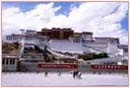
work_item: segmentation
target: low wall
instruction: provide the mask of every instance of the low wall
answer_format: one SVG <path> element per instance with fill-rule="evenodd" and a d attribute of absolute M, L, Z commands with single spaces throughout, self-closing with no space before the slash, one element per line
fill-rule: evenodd
<path fill-rule="evenodd" d="M 59 64 L 61 65 L 57 64 L 47 64 L 36 62 L 35 63 L 31 62 L 21 62 L 21 70 L 19 71 L 26 72 L 43 72 L 47 71 L 52 72 L 57 72 L 61 71 L 62 72 L 66 72 L 78 69 L 78 65 L 70 64 L 72 65 L 68 64 Z"/>
<path fill-rule="evenodd" d="M 42 63 L 36 62 L 38 63 L 34 62 L 36 63 L 30 62 L 21 62 L 21 71 L 24 72 L 46 72 L 44 71 L 53 72 L 67 72 L 75 70 L 80 70 L 82 72 L 95 72 L 93 73 L 99 72 L 100 73 L 105 72 L 103 73 L 107 72 L 111 72 L 110 73 L 114 72 L 117 73 L 115 72 L 120 73 L 127 73 L 128 71 L 128 67 L 127 65 L 125 69 L 118 69 L 104 68 L 93 68 L 92 65 L 82 64 L 78 65 L 74 64 L 48 64 Z"/>

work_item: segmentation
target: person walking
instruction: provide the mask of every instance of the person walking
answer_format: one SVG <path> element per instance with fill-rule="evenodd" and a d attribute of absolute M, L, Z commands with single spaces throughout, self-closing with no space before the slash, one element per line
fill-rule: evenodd
<path fill-rule="evenodd" d="M 45 75 L 47 78 L 48 73 L 49 72 L 45 71 Z"/>
<path fill-rule="evenodd" d="M 77 78 L 82 79 L 81 76 L 82 74 L 79 70 Z"/>
<path fill-rule="evenodd" d="M 78 70 L 74 70 L 73 73 L 73 77 L 74 79 L 79 77 L 78 76 L 79 71 Z"/>
<path fill-rule="evenodd" d="M 76 71 L 73 71 L 73 77 L 75 80 L 76 72 Z"/>
<path fill-rule="evenodd" d="M 58 75 L 61 76 L 61 71 L 60 72 L 59 70 Z"/>

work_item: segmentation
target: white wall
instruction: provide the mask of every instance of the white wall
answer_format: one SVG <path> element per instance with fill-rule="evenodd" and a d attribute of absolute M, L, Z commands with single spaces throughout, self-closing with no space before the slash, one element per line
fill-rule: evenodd
<path fill-rule="evenodd" d="M 93 38 L 92 34 L 82 34 L 81 37 L 85 40 L 89 40 L 89 41 L 93 40 Z"/>
<path fill-rule="evenodd" d="M 120 52 L 118 46 L 117 48 L 117 44 L 112 43 L 108 43 L 108 53 L 111 53 L 115 55 L 119 55 Z"/>
<path fill-rule="evenodd" d="M 81 43 L 74 43 L 69 40 L 51 40 L 49 44 L 49 45 L 53 50 L 65 52 L 79 53 L 83 53 L 83 48 Z"/>
<path fill-rule="evenodd" d="M 82 44 L 86 46 L 86 47 L 87 52 L 97 52 L 95 53 L 107 52 L 108 45 L 107 44 L 107 43 L 93 42 L 86 42 Z M 89 51 L 88 50 L 89 48 Z"/>
<path fill-rule="evenodd" d="M 96 52 L 94 53 L 99 53 L 103 52 L 110 53 L 114 55 L 118 55 L 119 51 L 118 46 L 117 48 L 117 44 L 109 43 L 109 44 L 106 42 L 87 42 L 83 43 L 83 44 L 82 46 L 82 42 L 78 43 L 73 43 L 72 41 L 68 40 L 51 40 L 51 43 L 50 41 L 49 45 L 53 50 L 65 52 L 71 52 L 75 53 L 73 52 L 77 53 L 75 52 L 81 53 L 85 52 L 89 53 Z"/>

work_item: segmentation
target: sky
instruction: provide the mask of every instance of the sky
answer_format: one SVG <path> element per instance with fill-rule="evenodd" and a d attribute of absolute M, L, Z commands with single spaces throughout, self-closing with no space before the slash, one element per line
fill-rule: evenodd
<path fill-rule="evenodd" d="M 128 42 L 128 3 L 126 2 L 2 2 L 2 34 L 3 36 L 8 34 L 15 33 L 19 33 L 19 29 L 28 29 L 40 31 L 43 28 L 50 28 L 54 27 L 67 28 L 71 28 L 76 32 L 85 32 L 83 31 L 93 32 L 93 36 L 96 37 L 117 37 L 119 38 L 121 43 L 123 44 L 127 44 Z"/>

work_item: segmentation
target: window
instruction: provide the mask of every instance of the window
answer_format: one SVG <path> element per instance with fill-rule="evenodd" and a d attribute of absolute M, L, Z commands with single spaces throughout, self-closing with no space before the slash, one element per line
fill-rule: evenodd
<path fill-rule="evenodd" d="M 10 60 L 10 64 L 12 64 L 12 57 Z"/>
<path fill-rule="evenodd" d="M 6 39 L 9 40 L 9 37 L 7 35 Z"/>
<path fill-rule="evenodd" d="M 7 36 L 7 40 L 10 40 L 10 38 L 11 37 Z"/>
<path fill-rule="evenodd" d="M 5 64 L 5 58 L 2 59 L 2 64 Z"/>
<path fill-rule="evenodd" d="M 12 64 L 15 64 L 15 59 L 12 59 Z"/>
<path fill-rule="evenodd" d="M 8 63 L 9 59 L 7 57 L 6 60 L 6 66 Z"/>
<path fill-rule="evenodd" d="M 9 36 L 9 40 L 11 40 L 11 36 Z"/>
<path fill-rule="evenodd" d="M 126 53 L 128 53 L 128 48 L 124 48 L 123 51 Z"/>
<path fill-rule="evenodd" d="M 111 43 L 119 43 L 119 40 L 117 39 L 113 39 L 112 38 Z"/>
<path fill-rule="evenodd" d="M 72 42 L 76 43 L 80 43 L 80 39 L 78 38 L 76 38 L 72 40 L 74 41 Z"/>

